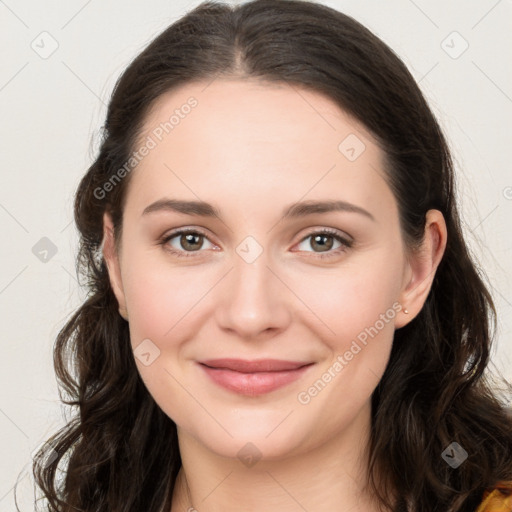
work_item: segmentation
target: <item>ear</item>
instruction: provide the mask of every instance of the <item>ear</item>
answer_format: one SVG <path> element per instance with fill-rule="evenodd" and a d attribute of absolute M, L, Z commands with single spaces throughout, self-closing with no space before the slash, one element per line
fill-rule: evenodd
<path fill-rule="evenodd" d="M 447 240 L 447 231 L 445 221 L 441 211 L 432 209 L 427 212 L 425 226 L 424 239 L 420 247 L 410 251 L 403 287 L 399 300 L 403 308 L 395 323 L 395 328 L 402 327 L 411 321 L 421 310 L 429 294 L 437 269 L 445 251 Z M 404 314 L 404 310 L 408 310 L 408 314 Z"/>
<path fill-rule="evenodd" d="M 105 211 L 103 218 L 103 235 L 102 250 L 104 259 L 108 269 L 110 283 L 119 305 L 119 314 L 126 320 L 128 320 L 128 313 L 126 307 L 125 297 L 122 282 L 119 257 L 115 245 L 114 229 L 112 220 L 109 213 Z"/>

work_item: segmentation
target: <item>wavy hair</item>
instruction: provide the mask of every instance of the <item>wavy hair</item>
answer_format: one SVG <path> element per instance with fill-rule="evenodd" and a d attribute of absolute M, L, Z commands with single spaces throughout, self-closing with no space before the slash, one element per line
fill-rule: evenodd
<path fill-rule="evenodd" d="M 385 176 L 398 204 L 401 231 L 411 249 L 422 241 L 427 210 L 439 209 L 445 217 L 448 235 L 446 249 L 422 311 L 408 324 L 395 332 L 389 364 L 372 397 L 371 439 L 367 449 L 368 487 L 383 510 L 446 511 L 458 512 L 474 510 L 486 489 L 501 480 L 512 480 L 512 420 L 487 375 L 496 319 L 495 307 L 479 268 L 468 252 L 455 199 L 455 176 L 448 144 L 421 91 L 404 63 L 386 44 L 352 17 L 314 2 L 294 0 L 255 0 L 235 7 L 217 2 L 204 2 L 162 31 L 131 63 L 118 80 L 111 97 L 97 157 L 83 177 L 75 194 L 74 215 L 80 238 L 76 270 L 89 295 L 59 333 L 54 346 L 54 363 L 62 401 L 76 410 L 75 416 L 46 442 L 36 456 L 32 467 L 36 482 L 43 492 L 47 512 L 168 512 L 181 461 L 175 424 L 157 405 L 139 376 L 130 343 L 128 324 L 118 313 L 118 305 L 110 284 L 106 264 L 102 258 L 103 214 L 108 210 L 112 215 L 116 240 L 120 240 L 123 210 L 130 173 L 104 194 L 97 191 L 117 175 L 134 150 L 149 109 L 162 94 L 188 83 L 230 77 L 301 85 L 327 96 L 370 131 L 385 155 Z M 458 442 L 469 456 L 456 470 L 450 467 L 440 455 L 451 442 Z"/>

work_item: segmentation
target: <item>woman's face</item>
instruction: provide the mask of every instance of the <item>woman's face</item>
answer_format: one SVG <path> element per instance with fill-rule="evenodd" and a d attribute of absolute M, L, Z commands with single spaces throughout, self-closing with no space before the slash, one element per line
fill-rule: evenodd
<path fill-rule="evenodd" d="M 126 198 L 119 260 L 109 258 L 111 279 L 122 310 L 127 311 L 135 360 L 142 379 L 157 403 L 180 429 L 217 454 L 233 457 L 249 442 L 268 458 L 307 451 L 357 425 L 367 425 L 371 396 L 387 365 L 395 329 L 405 324 L 417 312 L 407 298 L 414 271 L 400 232 L 397 204 L 383 174 L 383 155 L 368 133 L 330 100 L 317 93 L 296 86 L 263 84 L 252 81 L 216 80 L 211 83 L 192 83 L 161 97 L 147 116 Z M 309 365 L 299 370 L 246 374 L 232 370 L 208 369 L 200 362 L 224 358 L 247 360 L 275 359 Z M 310 207 L 313 203 L 339 203 L 338 208 Z M 181 202 L 207 203 L 184 208 Z M 174 234 L 184 228 L 193 234 Z M 180 201 L 174 210 L 171 201 Z"/>

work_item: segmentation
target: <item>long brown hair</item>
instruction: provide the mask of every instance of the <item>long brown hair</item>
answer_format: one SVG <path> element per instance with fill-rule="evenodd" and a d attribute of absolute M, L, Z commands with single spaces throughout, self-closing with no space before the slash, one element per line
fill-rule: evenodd
<path fill-rule="evenodd" d="M 236 7 L 206 1 L 167 28 L 133 61 L 118 80 L 110 101 L 99 154 L 84 176 L 75 195 L 75 219 L 81 239 L 76 268 L 90 295 L 59 333 L 54 348 L 55 370 L 68 405 L 78 409 L 74 418 L 47 441 L 34 460 L 33 471 L 49 511 L 126 512 L 168 512 L 181 461 L 175 423 L 158 407 L 139 376 L 131 348 L 127 323 L 120 315 L 101 254 L 103 212 L 111 210 L 117 241 L 120 237 L 124 202 L 131 174 L 125 172 L 107 192 L 103 184 L 113 180 L 131 156 L 148 110 L 163 93 L 192 81 L 210 81 L 223 75 L 302 85 L 329 97 L 371 131 L 386 157 L 386 176 L 398 204 L 403 238 L 412 247 L 423 239 L 426 211 L 435 207 L 445 216 L 448 234 L 447 247 L 423 309 L 406 327 L 396 330 L 389 364 L 372 397 L 371 443 L 368 448 L 369 486 L 385 510 L 404 510 L 407 503 L 414 512 L 474 510 L 485 489 L 512 476 L 512 420 L 483 373 L 488 364 L 496 314 L 493 301 L 465 244 L 456 203 L 453 164 L 445 137 L 408 69 L 389 47 L 353 18 L 318 3 L 292 0 L 256 0 Z M 455 470 L 440 455 L 454 441 L 467 451 L 469 457 Z M 400 498 L 393 503 L 390 489 Z"/>

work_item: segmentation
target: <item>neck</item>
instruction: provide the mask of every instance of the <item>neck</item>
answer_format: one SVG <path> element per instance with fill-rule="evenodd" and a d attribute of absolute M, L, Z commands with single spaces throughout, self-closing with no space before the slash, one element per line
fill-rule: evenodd
<path fill-rule="evenodd" d="M 183 465 L 179 472 L 175 487 L 171 512 L 237 512 L 241 509 L 251 512 L 295 512 L 305 510 L 309 512 L 332 511 L 375 512 L 380 509 L 367 493 L 365 486 L 367 475 L 367 461 L 366 448 L 369 440 L 370 408 L 366 406 L 352 423 L 343 431 L 323 444 L 303 453 L 277 459 L 262 458 L 249 468 L 236 458 L 221 457 L 207 448 L 178 427 L 178 436 Z"/>

